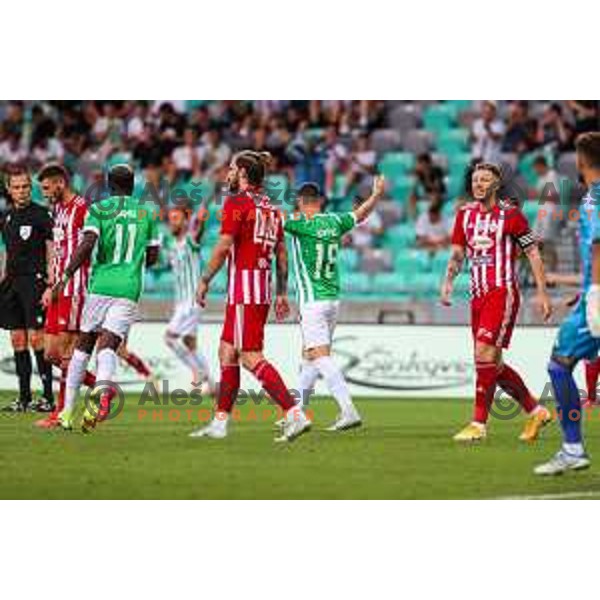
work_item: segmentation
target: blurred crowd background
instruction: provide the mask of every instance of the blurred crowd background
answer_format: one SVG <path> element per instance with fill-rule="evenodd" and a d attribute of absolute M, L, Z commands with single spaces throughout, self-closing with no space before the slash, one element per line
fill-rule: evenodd
<path fill-rule="evenodd" d="M 434 302 L 448 256 L 452 223 L 457 206 L 469 199 L 469 169 L 480 160 L 502 163 L 506 179 L 506 194 L 519 199 L 540 240 L 548 271 L 566 273 L 577 271 L 576 222 L 568 218 L 568 208 L 580 198 L 573 147 L 577 133 L 600 129 L 600 101 L 196 101 L 0 101 L 0 167 L 27 163 L 33 172 L 49 159 L 63 162 L 73 175 L 73 187 L 82 193 L 103 179 L 107 167 L 120 161 L 135 164 L 137 193 L 150 193 L 164 206 L 173 201 L 173 189 L 183 193 L 199 192 L 212 208 L 232 154 L 243 148 L 270 151 L 275 159 L 267 191 L 291 203 L 294 188 L 306 181 L 317 182 L 328 197 L 330 210 L 347 210 L 368 194 L 373 173 L 382 172 L 388 179 L 387 196 L 373 216 L 350 235 L 342 257 L 345 298 L 354 301 L 346 314 L 350 320 L 372 319 L 374 305 L 379 316 L 429 322 L 464 321 L 464 305 L 441 314 Z M 166 262 L 147 274 L 148 315 L 160 315 L 172 292 L 173 276 Z M 205 243 L 209 248 L 218 235 L 218 219 L 209 219 Z M 212 296 L 218 305 L 225 286 L 225 272 L 215 283 Z M 457 279 L 457 293 L 466 298 L 467 276 Z M 34 184 L 34 201 L 44 202 L 38 186 Z M 521 276 L 526 293 L 530 282 L 525 268 Z M 0 198 L 0 211 L 6 209 L 7 198 Z"/>

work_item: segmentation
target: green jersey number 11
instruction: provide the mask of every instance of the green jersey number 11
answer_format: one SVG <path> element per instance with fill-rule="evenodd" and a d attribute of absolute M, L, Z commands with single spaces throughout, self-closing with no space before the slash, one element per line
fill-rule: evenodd
<path fill-rule="evenodd" d="M 137 230 L 137 223 L 130 223 L 126 225 L 119 223 L 115 223 L 115 243 L 112 264 L 128 263 L 132 262 L 135 245 L 135 241 Z M 123 254 L 123 248 L 125 248 L 124 257 Z"/>

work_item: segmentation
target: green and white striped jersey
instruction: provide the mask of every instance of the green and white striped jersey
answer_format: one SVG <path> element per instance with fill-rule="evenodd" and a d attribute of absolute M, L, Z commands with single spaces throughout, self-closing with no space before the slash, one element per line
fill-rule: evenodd
<path fill-rule="evenodd" d="M 200 245 L 195 243 L 190 234 L 186 233 L 182 238 L 178 239 L 172 236 L 169 237 L 169 241 L 167 246 L 168 258 L 173 270 L 175 277 L 175 301 L 177 305 L 184 305 L 192 308 L 196 302 L 195 298 L 197 285 L 200 275 Z"/>
<path fill-rule="evenodd" d="M 300 304 L 320 300 L 327 300 L 338 299 L 340 291 L 340 282 L 338 260 L 342 237 L 356 225 L 356 219 L 353 212 L 339 214 L 331 213 L 316 214 L 313 218 L 307 218 L 303 215 L 295 219 L 286 220 L 283 229 L 292 236 L 292 254 L 295 270 L 296 281 Z"/>

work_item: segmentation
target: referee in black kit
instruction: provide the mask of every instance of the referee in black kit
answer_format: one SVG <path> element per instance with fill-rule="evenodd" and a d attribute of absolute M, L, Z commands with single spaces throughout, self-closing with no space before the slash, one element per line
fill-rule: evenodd
<path fill-rule="evenodd" d="M 44 358 L 44 310 L 41 303 L 41 298 L 49 281 L 49 268 L 52 252 L 53 221 L 48 210 L 31 201 L 31 180 L 29 172 L 24 168 L 16 167 L 6 173 L 5 184 L 11 206 L 0 221 L 0 228 L 6 248 L 5 271 L 0 283 L 0 328 L 10 330 L 16 370 L 19 384 L 19 397 L 2 411 L 24 411 L 34 409 L 44 413 L 53 410 L 52 367 Z M 43 386 L 43 399 L 33 406 L 31 388 L 32 363 L 30 348 L 34 350 L 38 372 Z"/>

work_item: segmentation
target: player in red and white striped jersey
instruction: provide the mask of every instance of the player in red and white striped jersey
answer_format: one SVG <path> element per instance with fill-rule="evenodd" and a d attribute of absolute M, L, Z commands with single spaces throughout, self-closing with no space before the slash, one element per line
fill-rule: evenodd
<path fill-rule="evenodd" d="M 221 235 L 198 285 L 198 301 L 203 306 L 210 282 L 227 259 L 228 263 L 228 291 L 224 322 L 219 353 L 221 365 L 221 382 L 219 388 L 217 411 L 213 420 L 208 426 L 190 434 L 195 437 L 207 436 L 217 438 L 225 437 L 228 419 L 240 387 L 240 363 L 257 378 L 267 392 L 286 414 L 281 441 L 290 441 L 309 429 L 310 423 L 301 408 L 295 405 L 295 400 L 274 367 L 263 356 L 264 330 L 271 305 L 272 263 L 276 256 L 277 273 L 275 310 L 278 320 L 288 316 L 287 282 L 288 266 L 281 212 L 271 205 L 269 198 L 262 191 L 269 154 L 246 151 L 235 156 L 231 164 L 228 179 L 233 193 L 225 200 L 222 218 Z"/>
<path fill-rule="evenodd" d="M 454 437 L 458 441 L 476 441 L 486 436 L 486 425 L 497 385 L 521 404 L 530 417 L 521 436 L 523 441 L 534 441 L 541 428 L 550 418 L 550 413 L 534 399 L 518 373 L 502 360 L 502 350 L 509 347 L 520 304 L 520 295 L 516 271 L 516 260 L 519 252 L 524 252 L 529 260 L 536 283 L 541 310 L 545 321 L 551 317 L 552 307 L 547 293 L 543 264 L 535 239 L 526 218 L 518 207 L 508 200 L 499 199 L 497 195 L 501 182 L 501 170 L 494 164 L 480 164 L 475 167 L 472 177 L 472 193 L 475 200 L 461 208 L 456 217 L 452 239 L 452 253 L 441 292 L 442 303 L 449 305 L 453 287 L 453 281 L 460 271 L 466 255 L 470 263 L 471 313 L 471 324 L 474 347 L 476 371 L 476 389 L 473 421 Z"/>
<path fill-rule="evenodd" d="M 63 277 L 65 269 L 82 237 L 82 229 L 87 211 L 85 199 L 73 192 L 69 185 L 69 176 L 65 168 L 57 163 L 49 163 L 42 168 L 38 175 L 44 195 L 52 207 L 54 225 L 53 230 L 53 248 L 51 268 L 51 280 L 42 300 L 46 310 L 45 335 L 45 346 L 46 358 L 61 370 L 59 398 L 56 409 L 49 417 L 38 422 L 41 427 L 53 427 L 58 425 L 57 416 L 63 406 L 66 371 L 76 342 L 87 285 L 89 269 L 89 263 L 85 264 L 68 283 L 56 302 L 51 302 L 51 289 L 55 282 L 60 281 Z M 90 378 L 86 384 L 93 383 Z"/>

